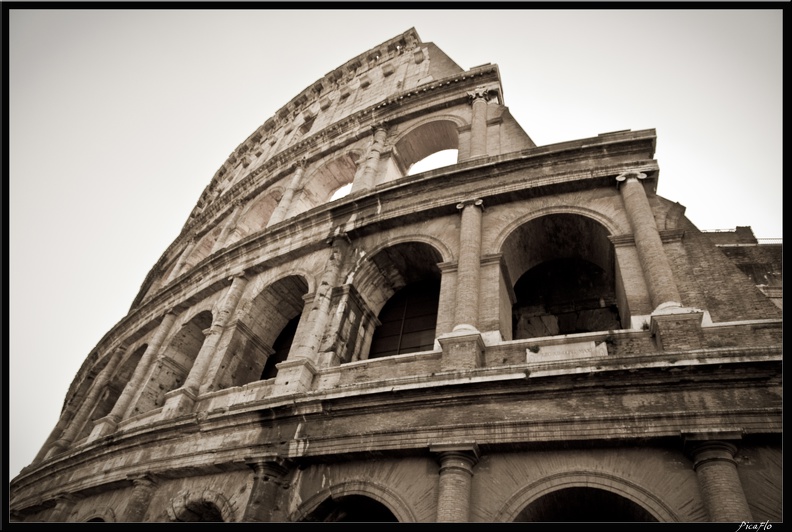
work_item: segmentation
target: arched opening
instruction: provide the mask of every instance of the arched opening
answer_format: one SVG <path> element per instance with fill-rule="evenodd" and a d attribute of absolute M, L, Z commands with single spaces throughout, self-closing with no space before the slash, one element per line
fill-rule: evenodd
<path fill-rule="evenodd" d="M 306 522 L 398 522 L 398 520 L 388 507 L 372 498 L 361 495 L 349 495 L 341 497 L 326 499 L 312 512 L 302 520 Z"/>
<path fill-rule="evenodd" d="M 597 265 L 583 259 L 559 258 L 543 262 L 523 274 L 514 286 L 516 301 L 513 307 L 513 330 L 516 339 L 620 329 L 619 315 L 614 292 L 606 272 Z"/>
<path fill-rule="evenodd" d="M 258 380 L 274 378 L 277 373 L 277 364 L 286 360 L 299 327 L 305 304 L 304 297 L 308 291 L 307 281 L 301 276 L 294 275 L 282 278 L 265 288 L 248 303 L 244 307 L 235 323 L 235 329 L 224 357 L 225 361 L 225 370 L 218 375 L 216 389 L 220 389 L 247 384 Z"/>
<path fill-rule="evenodd" d="M 341 198 L 346 196 L 350 194 L 352 188 L 352 184 L 351 182 L 347 184 L 340 187 L 333 192 L 329 200 L 329 201 L 333 201 Z"/>
<path fill-rule="evenodd" d="M 233 229 L 222 244 L 225 247 L 248 236 L 264 229 L 276 208 L 278 204 L 278 198 L 273 190 L 268 190 L 261 193 L 246 206 L 234 225 Z M 227 222 L 222 220 L 221 225 Z"/>
<path fill-rule="evenodd" d="M 429 279 L 409 284 L 401 289 L 392 296 L 381 310 L 378 317 L 380 324 L 375 331 L 368 358 L 376 358 L 432 350 L 434 344 L 440 288 L 440 279 Z"/>
<path fill-rule="evenodd" d="M 274 351 L 267 359 L 260 380 L 264 380 L 276 377 L 277 373 L 277 369 L 276 365 L 286 360 L 292 345 L 301 315 L 297 315 L 288 322 L 274 342 L 272 347 Z"/>
<path fill-rule="evenodd" d="M 588 487 L 571 487 L 553 491 L 538 498 L 524 508 L 514 520 L 516 522 L 658 522 L 646 509 L 627 498 L 606 490 Z"/>
<path fill-rule="evenodd" d="M 194 501 L 188 501 L 180 510 L 176 515 L 176 521 L 181 522 L 224 522 L 222 513 L 215 503 L 205 500 L 196 500 Z"/>
<path fill-rule="evenodd" d="M 102 393 L 88 420 L 83 427 L 77 441 L 89 436 L 96 421 L 106 416 L 111 412 L 124 388 L 131 378 L 133 373 L 147 348 L 147 344 L 143 344 L 130 354 L 127 358 L 116 371 Z"/>
<path fill-rule="evenodd" d="M 376 358 L 432 350 L 434 346 L 440 295 L 440 271 L 437 265 L 442 258 L 435 248 L 425 243 L 409 242 L 394 245 L 382 250 L 372 257 L 373 272 L 368 277 L 373 286 L 369 288 L 371 298 L 376 301 L 374 308 L 379 307 L 378 318 L 380 323 L 373 332 L 367 358 Z"/>
<path fill-rule="evenodd" d="M 504 242 L 502 251 L 509 278 L 513 280 L 510 323 L 501 325 L 510 329 L 504 337 L 519 339 L 607 330 L 620 329 L 621 324 L 616 292 L 615 255 L 605 227 L 593 220 L 577 214 L 552 214 L 529 221 L 512 232 Z"/>
<path fill-rule="evenodd" d="M 458 150 L 459 144 L 458 125 L 453 121 L 441 118 L 423 124 L 410 131 L 395 143 L 393 161 L 396 165 L 401 176 L 414 174 L 450 164 L 455 164 L 456 160 L 450 161 L 450 154 Z M 420 161 L 420 165 L 417 169 L 413 168 Z M 435 158 L 428 158 L 434 154 L 438 154 Z"/>
<path fill-rule="evenodd" d="M 222 231 L 222 227 L 218 225 L 209 232 L 199 239 L 193 249 L 192 249 L 186 262 L 177 275 L 180 275 L 189 270 L 211 255 L 218 238 Z"/>
<path fill-rule="evenodd" d="M 211 327 L 213 318 L 210 311 L 201 311 L 181 327 L 177 333 L 173 336 L 164 352 L 164 356 L 158 360 L 151 379 L 146 385 L 134 409 L 134 414 L 143 413 L 163 405 L 165 393 L 180 387 L 185 381 L 206 338 L 205 331 Z"/>
<path fill-rule="evenodd" d="M 326 203 L 332 199 L 337 199 L 342 196 L 334 196 L 334 194 L 341 194 L 340 190 L 353 182 L 357 169 L 357 153 L 351 152 L 325 162 L 303 178 L 305 185 L 301 193 L 294 200 L 289 210 L 290 217 Z"/>
<path fill-rule="evenodd" d="M 436 169 L 456 164 L 458 160 L 458 149 L 446 149 L 434 153 L 418 161 L 411 165 L 406 175 L 414 175 Z"/>

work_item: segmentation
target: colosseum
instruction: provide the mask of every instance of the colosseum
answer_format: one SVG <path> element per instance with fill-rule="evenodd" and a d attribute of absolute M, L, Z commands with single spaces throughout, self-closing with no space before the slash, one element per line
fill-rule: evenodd
<path fill-rule="evenodd" d="M 411 29 L 344 63 L 298 94 L 240 144 L 211 179 L 178 236 L 151 269 L 129 311 L 91 350 L 69 389 L 59 420 L 33 462 L 10 482 L 10 517 L 17 522 L 339 521 L 460 522 L 568 521 L 757 522 L 782 521 L 782 343 L 781 244 L 760 244 L 747 226 L 724 232 L 703 232 L 686 219 L 684 206 L 657 195 L 656 131 L 620 131 L 537 147 L 505 106 L 498 66 L 488 64 L 465 70 Z M 444 150 L 457 150 L 455 164 L 411 174 L 413 164 Z"/>

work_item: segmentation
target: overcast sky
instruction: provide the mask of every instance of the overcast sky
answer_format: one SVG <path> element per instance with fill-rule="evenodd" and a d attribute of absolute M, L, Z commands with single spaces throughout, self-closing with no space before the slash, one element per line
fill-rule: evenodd
<path fill-rule="evenodd" d="M 425 42 L 433 42 L 464 69 L 492 62 L 500 67 L 506 106 L 538 146 L 595 136 L 603 131 L 657 129 L 658 193 L 687 207 L 686 215 L 701 229 L 729 229 L 749 224 L 759 238 L 782 238 L 782 18 L 780 10 L 701 10 L 417 11 L 73 10 L 11 11 L 9 29 L 10 203 L 9 477 L 31 462 L 56 423 L 68 388 L 85 357 L 111 327 L 125 316 L 145 276 L 179 232 L 206 185 L 231 152 L 292 97 L 351 58 L 413 27 Z"/>

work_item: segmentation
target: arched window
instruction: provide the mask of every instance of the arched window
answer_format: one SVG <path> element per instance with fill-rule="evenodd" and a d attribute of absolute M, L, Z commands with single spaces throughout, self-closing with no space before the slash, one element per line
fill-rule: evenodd
<path fill-rule="evenodd" d="M 413 175 L 456 164 L 458 159 L 458 149 L 446 149 L 434 153 L 418 161 L 411 165 L 406 175 Z"/>
<path fill-rule="evenodd" d="M 266 363 L 261 376 L 261 380 L 273 378 L 277 376 L 277 364 L 286 360 L 290 351 L 301 315 L 297 315 L 288 322 L 275 341 L 272 346 L 274 353 L 267 358 Z"/>
<path fill-rule="evenodd" d="M 501 325 L 504 338 L 519 339 L 620 329 L 621 324 L 617 298 L 615 254 L 606 229 L 595 220 L 578 214 L 560 213 L 536 218 L 515 229 L 504 242 L 502 252 L 509 278 L 516 281 L 512 286 L 514 296 L 511 319 L 502 315 Z"/>
<path fill-rule="evenodd" d="M 361 495 L 349 495 L 335 498 L 329 498 L 324 501 L 302 521 L 310 522 L 399 522 L 394 514 L 383 504 L 369 497 Z"/>
<path fill-rule="evenodd" d="M 393 295 L 383 307 L 378 317 L 381 324 L 377 327 L 372 342 L 368 359 L 431 350 L 434 344 L 440 288 L 439 279 L 429 279 L 407 285 Z"/>
<path fill-rule="evenodd" d="M 553 491 L 537 499 L 520 512 L 514 522 L 654 522 L 658 521 L 648 511 L 631 500 L 606 490 L 586 487 L 571 487 Z"/>

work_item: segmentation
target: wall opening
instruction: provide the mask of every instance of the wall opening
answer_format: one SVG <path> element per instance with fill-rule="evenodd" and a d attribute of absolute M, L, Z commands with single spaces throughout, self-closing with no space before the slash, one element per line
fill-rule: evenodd
<path fill-rule="evenodd" d="M 439 252 L 427 243 L 409 242 L 385 248 L 371 258 L 372 270 L 361 276 L 367 278 L 367 286 L 361 288 L 367 292 L 368 301 L 373 301 L 372 310 L 379 309 L 378 318 L 380 323 L 373 332 L 367 358 L 374 358 L 432 350 L 434 346 L 439 302 L 441 273 L 437 265 L 442 260 Z"/>
<path fill-rule="evenodd" d="M 361 495 L 349 495 L 335 498 L 329 498 L 322 502 L 316 509 L 302 520 L 306 522 L 398 522 L 398 520 L 387 506 L 371 498 Z"/>
<path fill-rule="evenodd" d="M 606 229 L 596 221 L 577 214 L 552 214 L 529 221 L 516 229 L 508 236 L 502 248 L 503 257 L 510 280 L 514 281 L 511 323 L 506 324 L 511 330 L 503 336 L 519 339 L 617 329 L 622 328 L 616 294 L 615 254 Z"/>
<path fill-rule="evenodd" d="M 292 275 L 280 279 L 265 288 L 240 310 L 239 317 L 234 324 L 235 328 L 227 349 L 223 356 L 226 362 L 223 369 L 217 377 L 215 388 L 220 389 L 243 385 L 260 380 L 274 378 L 277 373 L 276 364 L 287 360 L 305 305 L 304 297 L 308 290 L 308 283 L 302 276 Z"/>
<path fill-rule="evenodd" d="M 440 279 L 429 279 L 407 285 L 394 294 L 383 307 L 378 317 L 380 324 L 375 331 L 368 358 L 376 358 L 432 350 L 434 345 L 440 287 Z"/>
<path fill-rule="evenodd" d="M 614 288 L 608 285 L 608 275 L 598 266 L 586 260 L 567 258 L 560 258 L 543 262 L 523 274 L 514 286 L 516 301 L 513 307 L 513 333 L 515 339 L 621 329 Z"/>
<path fill-rule="evenodd" d="M 211 327 L 213 318 L 211 312 L 203 310 L 182 326 L 169 342 L 162 359 L 158 359 L 157 365 L 152 374 L 153 378 L 146 385 L 135 407 L 133 415 L 146 412 L 152 409 L 163 406 L 165 394 L 180 387 L 185 381 L 201 348 L 206 337 L 204 331 Z"/>
<path fill-rule="evenodd" d="M 328 201 L 333 201 L 341 198 L 346 196 L 350 194 L 352 187 L 352 182 L 342 186 L 333 192 L 333 193 Z"/>
<path fill-rule="evenodd" d="M 457 152 L 459 145 L 458 125 L 451 120 L 439 119 L 421 125 L 410 131 L 395 143 L 393 154 L 394 161 L 402 176 L 411 175 L 450 164 L 456 164 L 456 158 L 451 159 Z"/>
<path fill-rule="evenodd" d="M 82 428 L 77 441 L 89 436 L 96 421 L 108 415 L 112 410 L 126 385 L 131 379 L 134 372 L 144 353 L 147 348 L 147 344 L 143 344 L 130 354 L 112 376 L 88 420 Z"/>
<path fill-rule="evenodd" d="M 414 175 L 436 169 L 456 164 L 458 159 L 458 149 L 445 149 L 432 154 L 411 165 L 406 175 Z"/>
<path fill-rule="evenodd" d="M 277 373 L 277 369 L 276 365 L 286 360 L 290 351 L 301 316 L 297 315 L 288 322 L 274 342 L 272 347 L 274 351 L 267 359 L 260 380 L 264 380 L 276 377 Z"/>
<path fill-rule="evenodd" d="M 571 487 L 557 490 L 542 496 L 531 503 L 515 518 L 514 522 L 658 522 L 655 518 L 645 509 L 631 500 L 609 491 L 601 489 L 584 487 Z"/>

